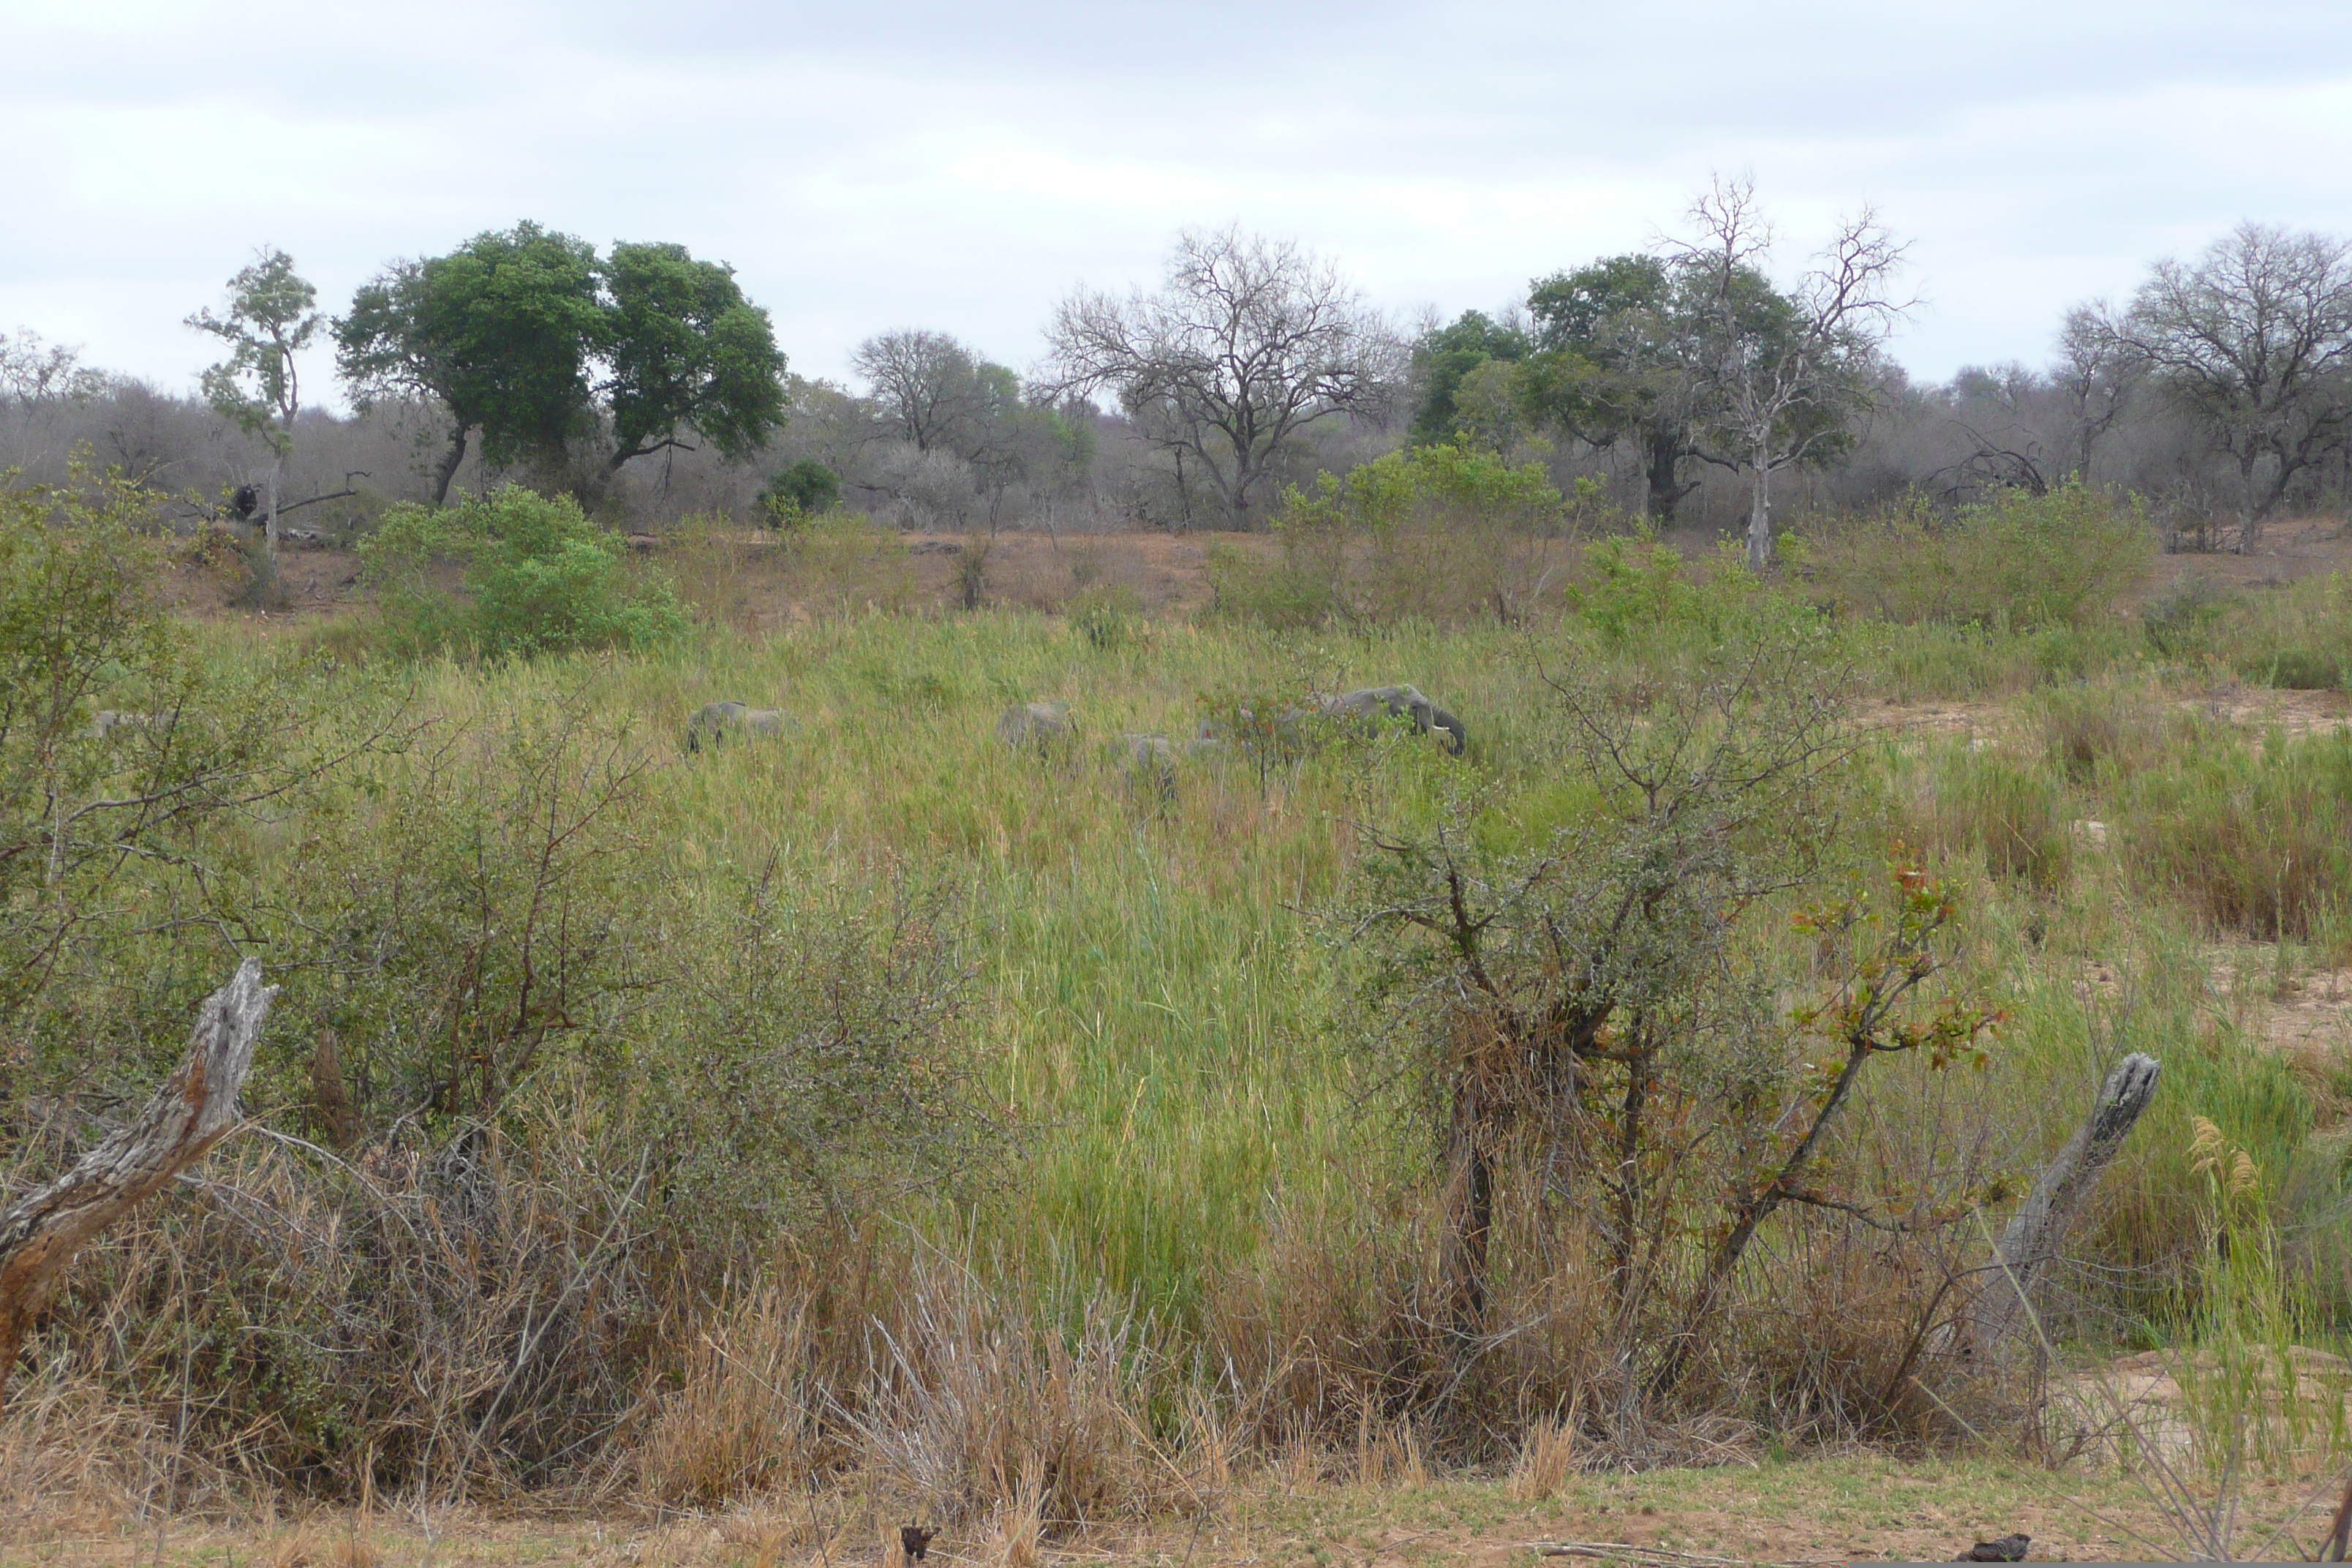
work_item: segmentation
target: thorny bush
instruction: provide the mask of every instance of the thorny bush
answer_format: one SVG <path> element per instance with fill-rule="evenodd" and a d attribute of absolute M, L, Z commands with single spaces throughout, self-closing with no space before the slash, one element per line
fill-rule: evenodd
<path fill-rule="evenodd" d="M 1569 825 L 1547 830 L 1505 820 L 1484 795 L 1465 795 L 1427 826 L 1374 821 L 1363 832 L 1375 849 L 1329 930 L 1360 948 L 1365 1040 L 1435 1146 L 1440 1215 L 1418 1397 L 1440 1405 L 1477 1381 L 1480 1360 L 1532 1325 L 1496 1320 L 1494 1282 L 1500 1237 L 1538 1247 L 1549 1270 L 1591 1282 L 1570 1293 L 1597 1310 L 1591 1385 L 1569 1392 L 1596 1432 L 1615 1441 L 1688 1406 L 1686 1385 L 1706 1366 L 1702 1407 L 1729 1387 L 1781 1398 L 1752 1342 L 1755 1315 L 1770 1310 L 1772 1259 L 1822 1229 L 1901 1238 L 1942 1230 L 1997 1191 L 1998 1173 L 1965 1168 L 1923 1184 L 1898 1173 L 1896 1152 L 1851 1134 L 1845 1115 L 1873 1062 L 1914 1056 L 1934 1072 L 1983 1055 L 1993 1016 L 1937 983 L 1951 960 L 1958 908 L 1951 889 L 1907 862 L 1797 918 L 1813 949 L 1798 969 L 1750 918 L 1824 876 L 1838 773 L 1854 742 L 1843 675 L 1804 632 L 1769 631 L 1722 644 L 1688 677 L 1633 694 L 1572 679 L 1550 682 Z M 1877 1419 L 1845 1390 L 1813 1388 L 1859 1423 Z"/>

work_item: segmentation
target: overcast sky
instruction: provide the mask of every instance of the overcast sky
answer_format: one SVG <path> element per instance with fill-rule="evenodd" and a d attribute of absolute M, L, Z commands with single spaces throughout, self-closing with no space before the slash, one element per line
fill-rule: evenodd
<path fill-rule="evenodd" d="M 1 330 L 20 323 L 174 391 L 192 387 L 207 343 L 180 324 L 265 242 L 289 249 L 331 310 L 380 266 L 528 218 L 593 239 L 669 239 L 734 266 L 800 373 L 842 378 L 856 341 L 894 326 L 937 327 L 1025 368 L 1054 301 L 1072 285 L 1150 281 L 1176 229 L 1233 221 L 1336 255 L 1372 299 L 1402 315 L 1506 304 L 1535 276 L 1650 242 L 1714 172 L 1751 174 L 1780 223 L 1783 269 L 1797 268 L 1836 216 L 1868 201 L 1912 244 L 1912 286 L 1927 299 L 1895 350 L 1916 375 L 1940 379 L 1966 363 L 2044 362 L 2063 309 L 2084 297 L 2126 294 L 2154 258 L 2193 252 L 2242 218 L 2352 233 L 2352 4 L 2298 0 L 1812 4 L 1562 0 L 1514 5 L 1189 4 L 501 4 L 497 0 L 227 5 L 0 0 Z"/>

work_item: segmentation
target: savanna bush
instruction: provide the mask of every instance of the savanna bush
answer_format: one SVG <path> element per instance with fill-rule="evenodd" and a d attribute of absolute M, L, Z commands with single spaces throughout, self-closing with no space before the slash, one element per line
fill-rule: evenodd
<path fill-rule="evenodd" d="M 772 528 L 792 528 L 806 521 L 809 517 L 833 510 L 840 504 L 841 477 L 835 470 L 814 458 L 803 457 L 774 473 L 757 499 L 761 520 Z"/>
<path fill-rule="evenodd" d="M 2107 613 L 2119 595 L 2145 575 L 2156 552 L 2156 539 L 2139 499 L 2123 502 L 2076 483 L 2041 495 L 2011 488 L 1944 517 L 1916 497 L 1888 511 L 1830 532 L 1811 552 L 1813 579 L 1834 603 L 1849 610 L 1902 624 L 1944 623 L 2021 632 L 2084 625 Z"/>
<path fill-rule="evenodd" d="M 667 582 L 646 577 L 633 582 L 625 569 L 624 541 L 593 522 L 570 497 L 547 497 L 512 483 L 456 507 L 438 510 L 414 503 L 394 507 L 361 548 L 363 573 L 377 593 L 389 641 L 403 654 L 423 655 L 444 651 L 495 658 L 604 647 L 647 648 L 682 633 L 687 621 Z M 436 566 L 443 561 L 462 564 L 464 593 L 453 593 L 437 579 Z"/>
<path fill-rule="evenodd" d="M 1572 510 L 1538 463 L 1513 464 L 1496 452 L 1467 444 L 1410 447 L 1358 466 L 1343 477 L 1322 471 L 1311 489 L 1286 487 L 1272 524 L 1282 551 L 1277 563 L 1230 550 L 1212 557 L 1211 571 L 1219 612 L 1277 626 L 1388 623 L 1412 616 L 1442 622 L 1490 617 L 1515 623 L 1538 605 L 1556 605 L 1569 565 Z M 1595 492 L 1580 492 L 1579 506 L 1591 510 Z"/>
<path fill-rule="evenodd" d="M 340 745 L 366 743 L 321 724 L 316 669 L 261 657 L 227 668 L 201 657 L 156 590 L 168 562 L 158 534 L 157 497 L 131 481 L 77 468 L 64 487 L 24 486 L 0 476 L 0 1026 L 10 1068 L 0 1079 L 0 1100 L 141 1068 L 152 1026 L 173 1050 L 182 1029 L 170 999 L 184 985 L 201 996 L 234 965 L 216 948 L 178 935 L 250 902 L 249 861 L 224 818 L 262 834 L 302 784 L 322 772 Z"/>

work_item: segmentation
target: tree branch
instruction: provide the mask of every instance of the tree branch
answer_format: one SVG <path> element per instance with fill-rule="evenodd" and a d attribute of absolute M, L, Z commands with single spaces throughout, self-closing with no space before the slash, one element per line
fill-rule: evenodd
<path fill-rule="evenodd" d="M 247 957 L 226 984 L 205 999 L 184 1060 L 134 1122 L 110 1135 L 58 1181 L 25 1198 L 0 1216 L 0 1399 L 26 1333 L 39 1317 L 75 1252 L 201 1157 L 237 1122 L 236 1098 L 250 1068 L 255 1041 L 278 987 L 262 985 L 259 961 Z"/>

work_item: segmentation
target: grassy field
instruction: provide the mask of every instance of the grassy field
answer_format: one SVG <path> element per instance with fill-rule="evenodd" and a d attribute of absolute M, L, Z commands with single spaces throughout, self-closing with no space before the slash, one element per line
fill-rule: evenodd
<path fill-rule="evenodd" d="M 1326 1332 L 1434 1246 L 1435 1153 L 1366 1047 L 1355 952 L 1327 921 L 1367 858 L 1370 825 L 1425 825 L 1475 795 L 1476 831 L 1499 847 L 1530 844 L 1587 807 L 1567 769 L 1556 680 L 1579 680 L 1638 711 L 1733 624 L 1793 625 L 1840 670 L 1853 724 L 1816 886 L 1774 893 L 1755 962 L 1792 1006 L 1819 963 L 1781 917 L 1822 888 L 1906 856 L 1954 880 L 1960 911 L 1951 983 L 2002 1016 L 1980 1071 L 1889 1066 L 1853 1104 L 1845 1138 L 1893 1172 L 2030 1172 L 2070 1134 L 2105 1069 L 2132 1049 L 2164 1062 L 2163 1089 L 2079 1228 L 2053 1335 L 2082 1363 L 2162 1345 L 2250 1363 L 2290 1343 L 2341 1352 L 2352 1316 L 2347 1112 L 2352 1109 L 2352 701 L 2334 688 L 2277 684 L 2352 646 L 2336 579 L 2200 598 L 2177 581 L 2036 628 L 1823 615 L 1801 593 L 1690 570 L 1518 626 L 1415 621 L 1286 630 L 1102 594 L 1065 614 L 1008 606 L 942 613 L 910 596 L 887 549 L 783 564 L 708 542 L 662 563 L 698 616 L 688 637 L 648 652 L 394 667 L 369 656 L 365 621 L 203 623 L 194 656 L 332 702 L 319 734 L 394 723 L 408 737 L 220 840 L 248 934 L 288 984 L 257 1079 L 261 1121 L 319 1141 L 321 1031 L 390 1123 L 428 1058 L 424 1027 L 514 982 L 490 912 L 531 907 L 532 811 L 558 819 L 607 778 L 620 805 L 548 853 L 576 877 L 578 1001 L 510 1086 L 496 1131 L 517 1186 L 607 1204 L 514 1224 L 549 1249 L 414 1431 L 423 1471 L 482 1465 L 502 1357 L 638 1200 L 621 1130 L 695 1126 L 747 889 L 775 888 L 787 944 L 905 881 L 940 898 L 970 1001 L 952 1034 L 1001 1142 L 950 1196 L 859 1154 L 908 1192 L 842 1220 L 809 1213 L 699 1275 L 676 1260 L 612 1279 L 612 1331 L 570 1350 L 611 1386 L 513 1450 L 500 1487 L 527 1487 L 533 1459 L 630 1433 L 564 1485 L 608 1516 L 587 1526 L 451 1512 L 432 1536 L 388 1505 L 230 1534 L 118 1522 L 178 1480 L 191 1430 L 246 1434 L 193 1466 L 205 1509 L 419 1482 L 335 1422 L 338 1376 L 254 1350 L 276 1311 L 331 1322 L 269 1255 L 223 1244 L 213 1287 L 185 1284 L 211 1220 L 189 1199 L 102 1258 L 89 1296 L 114 1340 L 51 1326 L 8 1447 L 24 1539 L 1 1562 L 256 1561 L 769 1563 L 871 1553 L 869 1509 L 924 1508 L 946 1496 L 843 1439 L 814 1394 L 765 1381 L 873 1353 L 869 1321 L 908 1334 L 954 1275 L 978 1282 L 963 1345 L 1029 1344 L 1044 1401 L 1072 1405 L 1099 1349 L 1103 1415 L 1138 1475 L 1165 1446 L 1180 1480 L 1103 1482 L 1075 1552 L 1177 1562 L 1362 1562 L 1525 1554 L 1513 1542 L 1559 1535 L 1773 1561 L 1952 1551 L 2015 1528 L 2082 1557 L 2148 1509 L 2112 1469 L 2058 1478 L 1990 1458 L 2037 1440 L 2013 1423 L 1953 1458 L 1954 1427 L 1872 1433 L 1916 1458 L 1767 1458 L 1861 1438 L 1858 1415 L 1777 1405 L 1845 1351 L 1752 1315 L 1712 1393 L 1724 1436 L 1659 1437 L 1661 1461 L 1722 1447 L 1733 1468 L 1591 1477 L 1625 1453 L 1594 1448 L 1544 1484 L 1498 1479 L 1573 1403 L 1497 1409 L 1475 1466 L 1425 1449 L 1412 1411 L 1297 1391 L 1358 1374 Z M 1397 732 L 1281 759 L 1183 758 L 1165 789 L 1121 741 L 1354 686 L 1413 683 L 1465 720 L 1465 757 Z M 133 994 L 198 990 L 236 945 L 212 929 L 129 938 L 93 991 L 42 1024 L 49 1042 L 143 1022 Z M 953 1492 L 959 1556 L 1022 1560 L 1010 1499 L 1078 1496 L 1009 1447 Z M 622 1452 L 703 1396 L 774 1465 L 731 1457 L 709 1482 L 647 1479 Z M 423 972 L 396 997 L 335 945 L 394 906 L 446 952 L 472 954 L 474 993 Z M 2264 1519 L 2344 1442 L 2341 1376 L 2260 1452 L 2281 1486 L 2249 1494 Z M 336 1174 L 251 1138 L 215 1163 L 300 1219 Z M 2202 1464 L 2225 1429 L 2283 1427 L 2273 1398 L 2215 1380 L 2195 1390 Z M 778 732 L 691 754 L 688 719 L 719 698 L 783 711 Z M 1066 702 L 1077 737 L 1040 755 L 995 736 L 1009 704 Z M 1809 1311 L 1913 1298 L 1850 1249 Z M 1784 1228 L 1751 1268 L 1759 1293 L 1803 1262 L 1821 1233 Z M 478 942 L 461 906 L 384 893 L 404 876 L 479 893 Z M 2252 1171 L 2252 1199 L 2217 1188 L 2199 1122 Z M 392 1139 L 351 1161 L 361 1184 L 415 1179 Z M 75 1426 L 137 1435 L 138 1465 L 75 1448 Z M 241 1324 L 142 1332 L 187 1300 Z M 2262 1275 L 2216 1267 L 2217 1237 L 2259 1242 Z M 822 1478 L 824 1552 L 786 1495 Z M 691 1226 L 698 1199 L 681 1178 L 654 1228 Z M 1224 1450 L 1214 1508 L 1202 1513 L 1198 1467 Z M 76 1474 L 90 1511 L 117 1524 L 75 1537 Z M 821 1303 L 758 1341 L 782 1300 Z M 708 1518 L 667 1523 L 683 1489 Z M 769 1371 L 732 1374 L 757 1340 Z"/>

